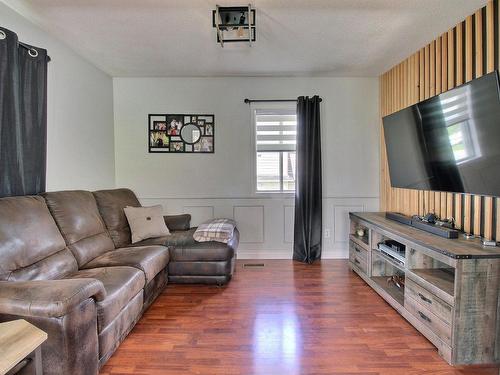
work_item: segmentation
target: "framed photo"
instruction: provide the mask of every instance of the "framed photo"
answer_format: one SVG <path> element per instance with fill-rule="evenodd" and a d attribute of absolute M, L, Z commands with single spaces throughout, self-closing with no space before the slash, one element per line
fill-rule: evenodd
<path fill-rule="evenodd" d="M 148 119 L 148 145 L 149 153 L 215 153 L 215 115 L 211 114 L 149 114 Z"/>
<path fill-rule="evenodd" d="M 154 130 L 165 131 L 167 130 L 167 123 L 163 121 L 154 121 L 154 122 L 153 126 Z"/>
<path fill-rule="evenodd" d="M 194 148 L 195 152 L 203 152 L 208 153 L 213 152 L 213 137 L 202 136 L 200 140 L 201 141 L 194 144 Z"/>
<path fill-rule="evenodd" d="M 167 135 L 166 131 L 160 131 L 154 130 L 150 132 L 150 147 L 162 149 L 167 148 L 168 150 L 170 141 L 168 136 Z"/>
<path fill-rule="evenodd" d="M 173 152 L 183 152 L 184 150 L 184 146 L 183 142 L 171 142 L 170 145 L 170 151 Z"/>
<path fill-rule="evenodd" d="M 167 115 L 166 118 L 167 129 L 167 134 L 171 136 L 176 136 L 180 135 L 180 129 L 182 128 L 183 124 L 184 121 L 183 116 L 173 115 Z"/>
<path fill-rule="evenodd" d="M 213 135 L 213 125 L 211 124 L 207 124 L 205 127 L 205 135 Z"/>

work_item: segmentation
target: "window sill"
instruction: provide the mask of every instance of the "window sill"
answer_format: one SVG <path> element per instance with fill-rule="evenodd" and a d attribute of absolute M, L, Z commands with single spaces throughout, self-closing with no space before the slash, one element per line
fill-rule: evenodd
<path fill-rule="evenodd" d="M 295 192 L 291 192 L 273 191 L 257 191 L 253 193 L 255 197 L 264 198 L 282 198 L 291 199 L 295 197 Z"/>

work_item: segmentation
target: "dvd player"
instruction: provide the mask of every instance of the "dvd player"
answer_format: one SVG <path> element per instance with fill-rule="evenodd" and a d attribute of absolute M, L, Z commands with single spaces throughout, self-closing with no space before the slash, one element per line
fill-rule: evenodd
<path fill-rule="evenodd" d="M 382 254 L 383 254 L 400 265 L 405 266 L 405 246 L 395 241 L 391 240 L 387 240 L 378 244 L 378 248 Z"/>

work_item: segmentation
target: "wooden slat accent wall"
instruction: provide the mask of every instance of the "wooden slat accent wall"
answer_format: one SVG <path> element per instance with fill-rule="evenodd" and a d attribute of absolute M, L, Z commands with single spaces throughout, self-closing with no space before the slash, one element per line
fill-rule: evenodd
<path fill-rule="evenodd" d="M 499 68 L 500 52 L 499 24 L 500 18 L 499 0 L 491 0 L 487 5 L 388 71 L 380 77 L 380 106 L 381 118 L 423 100 L 446 91 Z M 380 201 L 382 210 L 395 211 L 410 215 L 433 212 L 443 217 L 453 217 L 461 229 L 487 238 L 500 240 L 500 198 L 485 197 L 466 194 L 459 194 L 391 188 L 385 144 L 382 127 L 381 136 L 381 196 Z"/>

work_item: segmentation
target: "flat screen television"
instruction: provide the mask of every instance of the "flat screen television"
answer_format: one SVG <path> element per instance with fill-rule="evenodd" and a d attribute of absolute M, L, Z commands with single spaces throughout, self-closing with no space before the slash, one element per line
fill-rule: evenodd
<path fill-rule="evenodd" d="M 485 195 L 492 196 L 500 196 L 500 104 L 498 71 L 495 71 L 456 88 L 387 116 L 383 118 L 384 135 L 386 145 L 390 178 L 392 187 Z"/>

